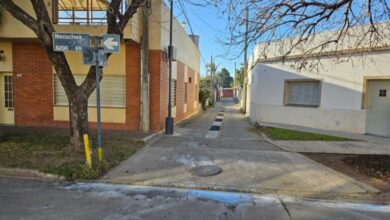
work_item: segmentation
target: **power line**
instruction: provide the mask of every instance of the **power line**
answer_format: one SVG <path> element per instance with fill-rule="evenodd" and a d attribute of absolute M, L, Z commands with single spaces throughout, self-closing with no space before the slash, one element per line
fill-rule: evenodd
<path fill-rule="evenodd" d="M 190 28 L 191 34 L 194 35 L 193 31 L 192 26 L 188 18 L 188 15 L 184 6 L 183 2 L 180 0 L 178 1 L 181 8 L 182 8 L 183 14 L 185 18 L 186 19 L 188 24 Z"/>

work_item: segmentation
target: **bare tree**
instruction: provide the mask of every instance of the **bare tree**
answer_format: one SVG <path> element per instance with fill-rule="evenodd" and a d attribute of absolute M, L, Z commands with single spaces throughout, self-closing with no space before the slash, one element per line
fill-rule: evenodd
<path fill-rule="evenodd" d="M 238 47 L 242 49 L 245 42 L 245 35 L 248 35 L 248 44 L 254 45 L 259 43 L 262 45 L 260 55 L 265 58 L 276 50 L 283 59 L 287 59 L 291 55 L 299 53 L 305 55 L 299 60 L 303 65 L 306 59 L 314 57 L 325 51 L 339 51 L 343 53 L 347 50 L 351 50 L 363 52 L 375 47 L 387 46 L 389 42 L 390 24 L 387 22 L 390 18 L 389 0 L 270 0 L 202 0 L 198 1 L 186 0 L 197 5 L 214 5 L 222 15 L 227 16 L 228 22 L 227 27 L 229 34 L 225 40 L 226 44 L 232 47 Z M 248 31 L 244 30 L 246 21 L 249 25 Z M 246 7 L 250 13 L 246 18 Z"/>
<path fill-rule="evenodd" d="M 96 85 L 95 68 L 90 68 L 84 81 L 79 85 L 77 85 L 67 60 L 63 52 L 54 52 L 52 34 L 55 30 L 52 20 L 50 17 L 44 0 L 32 0 L 30 1 L 34 11 L 34 15 L 30 14 L 23 9 L 22 6 L 18 5 L 11 0 L 0 0 L 0 5 L 13 16 L 33 31 L 46 51 L 51 62 L 62 85 L 68 98 L 70 107 L 71 135 L 71 146 L 75 149 L 80 149 L 82 146 L 82 135 L 88 133 L 88 99 L 94 90 Z M 129 21 L 137 11 L 139 7 L 150 4 L 149 0 L 131 0 L 125 10 L 119 10 L 123 0 L 110 0 L 108 5 L 107 12 L 107 34 L 119 34 L 123 39 L 123 32 Z M 26 0 L 23 4 L 28 4 Z"/>

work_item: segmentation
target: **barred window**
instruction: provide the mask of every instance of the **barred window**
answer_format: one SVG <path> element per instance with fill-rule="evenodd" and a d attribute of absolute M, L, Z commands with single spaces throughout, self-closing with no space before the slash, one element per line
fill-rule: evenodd
<path fill-rule="evenodd" d="M 126 97 L 125 76 L 104 76 L 100 83 L 100 89 L 101 107 L 125 107 L 126 103 Z M 68 99 L 64 90 L 58 78 L 55 74 L 54 79 L 54 105 L 60 105 L 68 106 Z M 96 89 L 89 98 L 88 102 L 88 106 L 96 106 Z M 74 75 L 77 84 L 81 84 L 85 78 L 85 75 Z"/>
<path fill-rule="evenodd" d="M 4 86 L 5 104 L 5 108 L 13 108 L 13 87 L 12 76 L 4 76 Z"/>
<path fill-rule="evenodd" d="M 316 80 L 299 80 L 295 81 L 286 81 L 287 85 L 285 89 L 287 89 L 286 93 L 286 104 L 288 105 L 309 106 L 314 107 L 318 107 L 320 103 L 320 81 Z"/>

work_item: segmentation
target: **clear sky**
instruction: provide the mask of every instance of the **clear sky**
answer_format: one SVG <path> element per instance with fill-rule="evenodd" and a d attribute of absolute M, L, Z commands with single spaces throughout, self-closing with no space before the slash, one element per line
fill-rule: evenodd
<path fill-rule="evenodd" d="M 237 59 L 232 60 L 233 57 L 237 56 L 241 51 L 236 50 L 231 52 L 227 55 L 228 47 L 224 45 L 221 41 L 227 34 L 226 28 L 227 24 L 227 17 L 221 17 L 215 8 L 211 7 L 202 7 L 194 5 L 185 1 L 182 1 L 188 16 L 187 16 L 192 27 L 193 33 L 200 36 L 200 51 L 202 55 L 200 67 L 201 67 L 201 74 L 203 77 L 206 73 L 205 63 L 210 63 L 211 56 L 218 67 L 217 71 L 222 69 L 224 66 L 230 72 L 232 77 L 234 76 L 234 64 L 236 60 L 237 70 L 242 62 L 243 64 L 243 54 Z M 174 14 L 180 22 L 184 21 L 185 19 L 182 8 L 177 0 L 174 0 Z M 187 23 L 186 28 L 187 33 L 191 34 L 190 25 Z M 248 49 L 248 54 L 252 54 L 252 51 Z"/>

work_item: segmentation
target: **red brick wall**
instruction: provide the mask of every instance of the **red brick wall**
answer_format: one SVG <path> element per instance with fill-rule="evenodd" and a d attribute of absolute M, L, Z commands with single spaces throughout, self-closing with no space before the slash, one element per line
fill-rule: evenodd
<path fill-rule="evenodd" d="M 39 43 L 13 43 L 13 53 L 14 101 L 15 125 L 20 126 L 53 126 L 53 89 L 52 66 L 45 52 Z"/>
<path fill-rule="evenodd" d="M 58 121 L 53 121 L 53 79 L 52 66 L 45 52 L 39 43 L 13 43 L 14 77 L 14 89 L 15 125 L 20 126 L 53 127 L 68 127 L 70 122 Z M 127 42 L 126 47 L 126 124 L 114 123 L 102 123 L 103 129 L 139 130 L 140 118 L 140 74 L 141 68 L 140 45 L 133 42 Z M 168 113 L 168 63 L 164 58 L 163 52 L 159 50 L 153 50 L 149 51 L 150 72 L 150 125 L 152 131 L 159 131 L 165 129 L 165 119 Z M 196 113 L 199 110 L 193 108 L 193 102 L 197 97 L 195 85 L 195 73 L 192 69 L 188 68 L 188 75 L 193 80 L 188 85 L 188 95 L 187 112 L 184 114 L 184 64 L 178 61 L 177 96 L 177 109 L 175 121 L 176 123 Z M 90 128 L 96 128 L 96 123 L 90 123 Z"/>
<path fill-rule="evenodd" d="M 176 116 L 174 119 L 175 123 L 177 123 L 184 119 L 185 118 L 184 111 L 184 79 L 185 65 L 179 61 L 177 61 L 177 87 L 176 96 L 177 100 L 176 101 Z"/>
<path fill-rule="evenodd" d="M 161 62 L 163 58 L 163 54 L 161 51 L 157 50 L 151 50 L 149 53 L 149 60 L 150 82 L 150 129 L 154 131 L 157 131 L 163 129 L 164 124 L 162 124 L 161 119 L 161 107 L 160 86 L 161 88 L 160 80 L 160 76 Z"/>
<path fill-rule="evenodd" d="M 47 127 L 69 127 L 69 122 L 53 120 L 53 75 L 52 66 L 44 50 L 39 43 L 24 43 L 13 43 L 14 97 L 15 125 L 20 126 Z M 140 53 L 140 45 L 135 43 L 128 43 L 126 46 L 126 124 L 116 123 L 102 123 L 102 129 L 139 130 L 140 102 L 140 64 L 141 60 Z M 89 123 L 90 128 L 96 128 L 96 123 Z"/>
<path fill-rule="evenodd" d="M 127 43 L 126 46 L 126 123 L 127 129 L 132 130 L 139 130 L 140 126 L 140 87 L 141 65 L 141 52 L 140 45 L 135 43 Z"/>
<path fill-rule="evenodd" d="M 160 90 L 158 95 L 160 96 L 160 130 L 165 129 L 165 120 L 168 115 L 168 105 L 169 87 L 168 82 L 169 78 L 169 74 L 168 70 L 169 64 L 167 60 L 164 60 L 164 57 L 163 52 L 160 52 Z"/>

